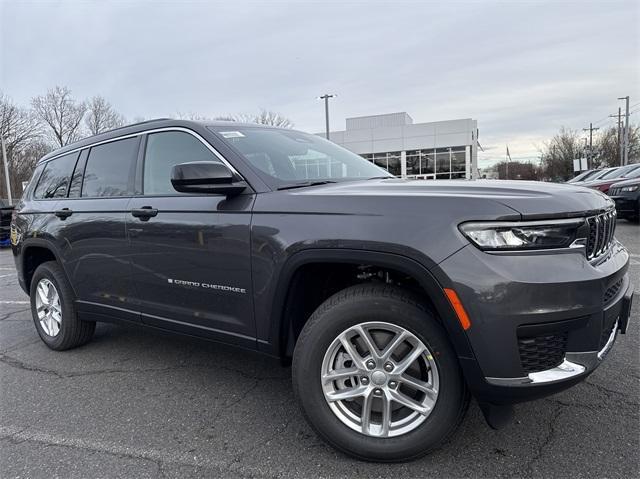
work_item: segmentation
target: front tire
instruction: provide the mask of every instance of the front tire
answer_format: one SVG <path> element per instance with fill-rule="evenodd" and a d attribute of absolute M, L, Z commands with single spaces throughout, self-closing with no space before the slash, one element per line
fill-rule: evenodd
<path fill-rule="evenodd" d="M 62 269 L 56 262 L 52 261 L 39 265 L 34 273 L 30 287 L 31 310 L 36 329 L 43 342 L 51 349 L 60 351 L 73 348 L 84 344 L 91 340 L 95 330 L 95 322 L 83 321 L 78 319 L 74 304 L 74 294 Z"/>
<path fill-rule="evenodd" d="M 307 420 L 324 440 L 341 451 L 360 459 L 382 462 L 402 461 L 417 458 L 437 448 L 456 430 L 468 407 L 469 397 L 456 356 L 442 327 L 427 307 L 413 294 L 394 286 L 369 284 L 350 287 L 329 298 L 317 309 L 303 328 L 295 348 L 292 368 L 294 392 Z"/>

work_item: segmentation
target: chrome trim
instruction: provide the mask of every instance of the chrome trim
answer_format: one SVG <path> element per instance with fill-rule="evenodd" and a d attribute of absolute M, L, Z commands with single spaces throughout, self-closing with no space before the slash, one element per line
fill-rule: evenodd
<path fill-rule="evenodd" d="M 144 130 L 139 132 L 123 135 L 92 143 L 63 152 L 44 161 L 38 161 L 38 165 L 47 163 L 68 154 L 87 149 L 104 144 L 129 138 L 132 138 L 148 134 L 167 131 L 181 131 L 192 135 L 200 141 L 224 164 L 233 172 L 239 176 L 242 180 L 246 181 L 238 171 L 212 146 L 200 135 L 194 131 L 188 128 L 175 126 L 176 127 L 165 127 L 148 130 Z"/>
<path fill-rule="evenodd" d="M 617 335 L 618 327 L 618 320 L 616 320 L 613 329 L 605 346 L 599 351 L 575 352 L 567 352 L 563 361 L 560 365 L 550 369 L 528 374 L 526 377 L 503 378 L 495 377 L 485 377 L 485 380 L 491 385 L 513 387 L 548 384 L 564 381 L 581 375 L 594 369 L 602 362 L 614 344 Z"/>
<path fill-rule="evenodd" d="M 575 218 L 555 219 L 547 220 L 525 221 L 500 221 L 496 222 L 490 221 L 476 221 L 464 222 L 459 225 L 459 228 L 463 229 L 467 226 L 476 226 L 490 228 L 500 227 L 541 226 L 564 224 L 577 224 L 585 222 L 585 217 L 577 217 Z"/>
<path fill-rule="evenodd" d="M 569 361 L 565 358 L 563 362 L 554 368 L 546 370 L 528 374 L 528 377 L 533 384 L 548 383 L 565 380 L 581 374 L 585 372 L 586 368 L 579 364 Z"/>
<path fill-rule="evenodd" d="M 605 345 L 597 354 L 598 360 L 602 360 L 611 349 L 615 341 L 618 329 L 618 324 L 619 320 L 616 320 L 611 333 Z"/>

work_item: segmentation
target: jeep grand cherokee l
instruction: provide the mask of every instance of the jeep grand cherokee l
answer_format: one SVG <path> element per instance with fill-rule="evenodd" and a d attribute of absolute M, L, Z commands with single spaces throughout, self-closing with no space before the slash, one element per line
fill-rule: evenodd
<path fill-rule="evenodd" d="M 30 297 L 35 328 L 47 346 L 59 351 L 89 342 L 97 321 L 127 321 L 233 344 L 291 360 L 294 391 L 306 418 L 321 437 L 342 451 L 367 460 L 394 461 L 415 458 L 437 447 L 453 433 L 463 418 L 471 395 L 477 399 L 489 424 L 497 428 L 508 419 L 511 404 L 558 392 L 584 379 L 600 364 L 628 322 L 632 292 L 628 274 L 629 253 L 614 237 L 616 215 L 612 200 L 599 192 L 579 187 L 530 182 L 426 181 L 398 179 L 364 159 L 322 138 L 296 131 L 240 124 L 158 120 L 119 129 L 67 146 L 42 158 L 14 215 L 11 234 L 19 282 Z"/>

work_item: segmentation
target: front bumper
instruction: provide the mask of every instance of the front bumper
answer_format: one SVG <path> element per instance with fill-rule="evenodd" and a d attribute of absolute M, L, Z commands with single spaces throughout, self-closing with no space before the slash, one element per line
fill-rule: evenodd
<path fill-rule="evenodd" d="M 474 357 L 460 358 L 468 385 L 478 400 L 498 404 L 526 401 L 558 392 L 582 380 L 600 364 L 614 343 L 618 332 L 626 329 L 633 291 L 627 272 L 629 257 L 623 246 L 616 242 L 608 255 L 596 264 L 589 263 L 582 252 L 558 252 L 553 254 L 493 255 L 468 246 L 440 264 L 443 283 L 449 282 L 457 292 L 471 319 L 472 325 L 466 332 Z"/>

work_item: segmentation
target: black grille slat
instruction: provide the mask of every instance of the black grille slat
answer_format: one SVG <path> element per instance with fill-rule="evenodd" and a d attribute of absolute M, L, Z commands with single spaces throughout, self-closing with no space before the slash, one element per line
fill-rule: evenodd
<path fill-rule="evenodd" d="M 603 254 L 608 251 L 613 242 L 616 223 L 616 213 L 614 209 L 601 214 L 587 218 L 587 222 L 589 227 L 586 250 L 587 258 L 591 260 Z"/>
<path fill-rule="evenodd" d="M 562 363 L 565 357 L 568 334 L 568 331 L 552 334 L 546 334 L 533 337 L 526 337 L 518 338 L 518 343 L 521 362 L 523 368 L 526 374 L 554 368 Z"/>
<path fill-rule="evenodd" d="M 621 288 L 623 283 L 623 279 L 620 279 L 606 290 L 603 297 L 603 301 L 604 305 L 606 305 L 612 301 L 617 295 Z"/>

